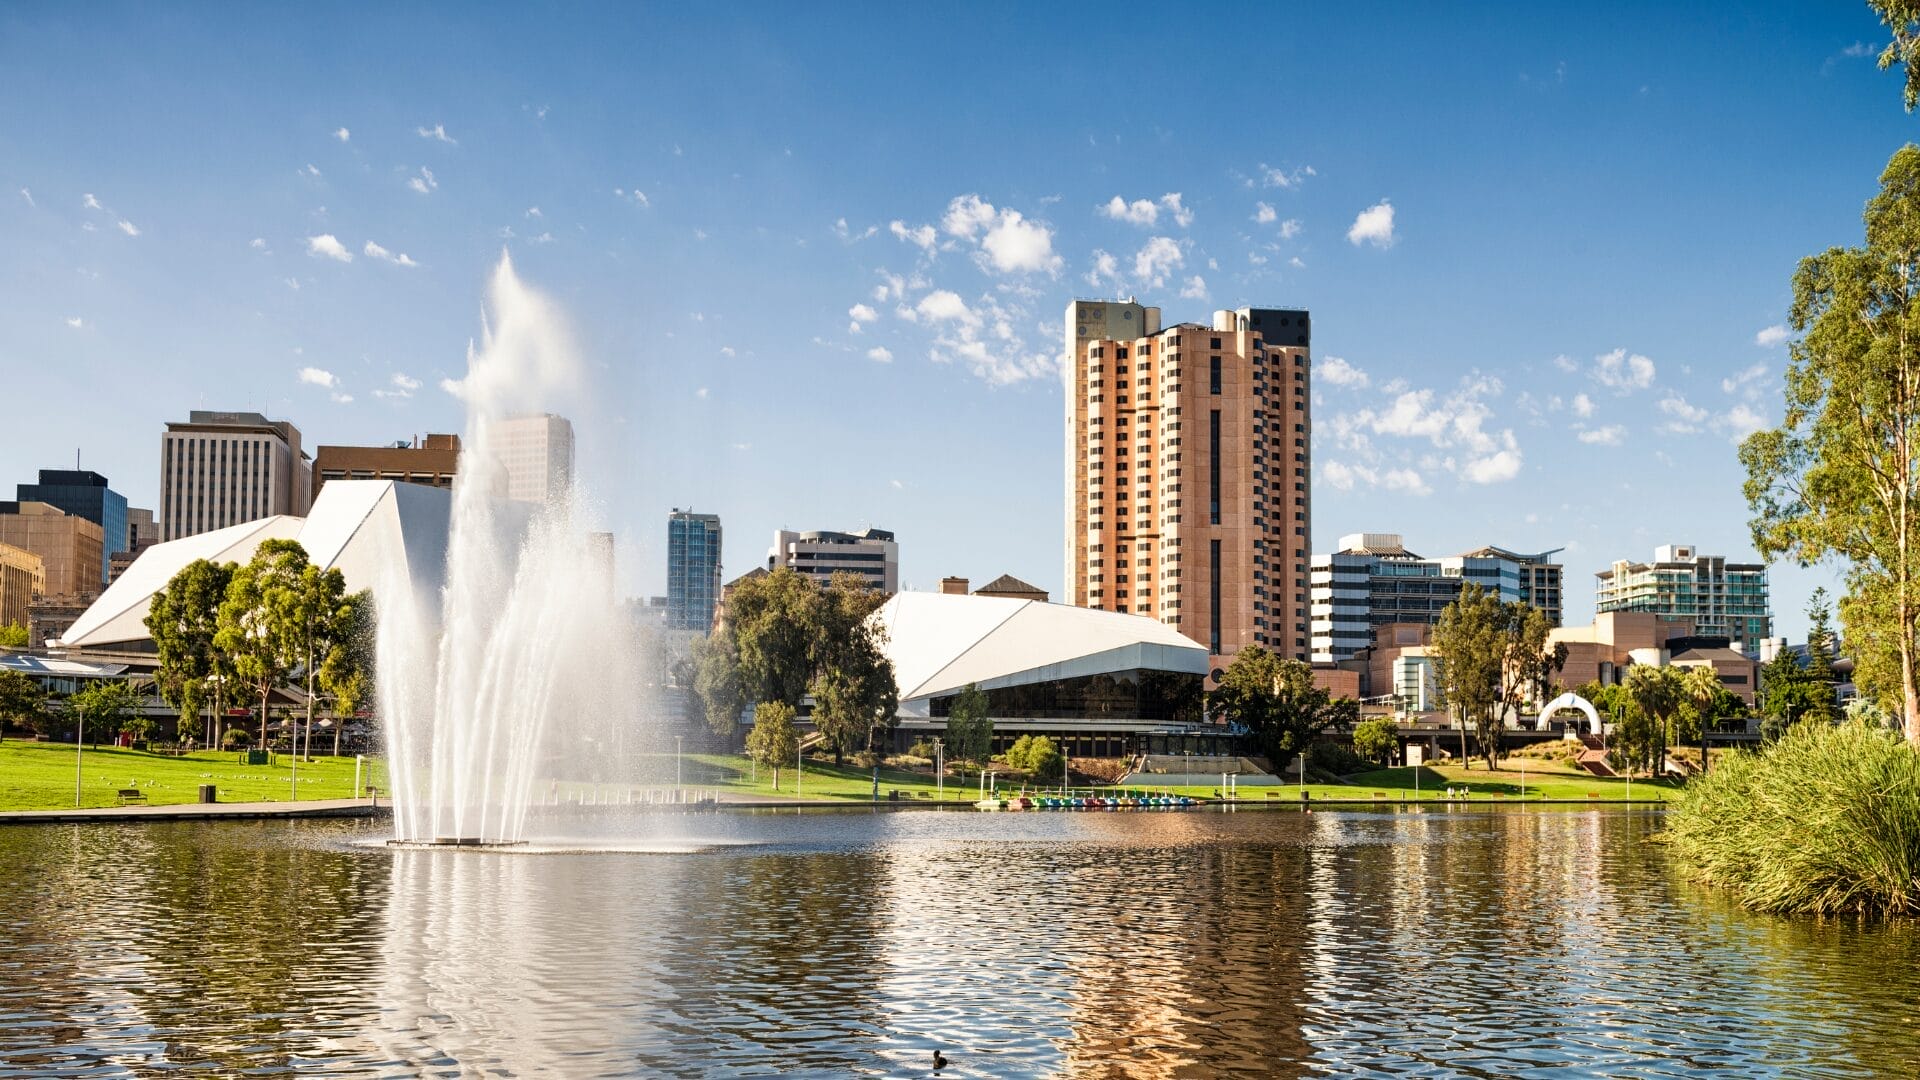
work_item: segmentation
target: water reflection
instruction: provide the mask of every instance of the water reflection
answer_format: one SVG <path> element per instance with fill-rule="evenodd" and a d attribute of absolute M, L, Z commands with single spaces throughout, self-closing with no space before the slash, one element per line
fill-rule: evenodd
<path fill-rule="evenodd" d="M 1920 936 L 1912 927 L 1755 918 L 1682 884 L 1648 838 L 1658 818 L 1639 814 L 1435 812 L 1390 814 L 799 814 L 673 818 L 690 853 L 481 854 L 358 847 L 367 830 L 339 822 L 0 829 L 0 1077 L 304 1070 L 380 1075 L 923 1075 L 936 1046 L 955 1062 L 947 1076 L 1473 1075 L 1688 1075 L 1715 1068 L 1743 1075 L 1911 1075 L 1920 1070 L 1920 1038 L 1904 1020 L 1920 984 Z"/>

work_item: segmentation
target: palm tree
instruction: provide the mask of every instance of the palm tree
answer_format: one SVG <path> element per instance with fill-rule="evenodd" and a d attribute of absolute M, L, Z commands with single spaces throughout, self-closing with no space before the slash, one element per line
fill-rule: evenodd
<path fill-rule="evenodd" d="M 1681 681 L 1681 689 L 1684 697 L 1694 706 L 1699 718 L 1701 736 L 1701 770 L 1704 775 L 1708 768 L 1708 751 L 1707 734 L 1710 723 L 1714 719 L 1713 708 L 1723 690 L 1716 670 L 1711 664 L 1689 667 Z"/>

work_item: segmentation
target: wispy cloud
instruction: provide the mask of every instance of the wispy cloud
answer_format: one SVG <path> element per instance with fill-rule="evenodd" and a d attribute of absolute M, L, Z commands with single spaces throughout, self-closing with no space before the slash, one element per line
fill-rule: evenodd
<path fill-rule="evenodd" d="M 431 169 L 422 166 L 417 175 L 410 178 L 407 185 L 412 191 L 425 195 L 438 188 L 438 183 Z"/>
<path fill-rule="evenodd" d="M 894 236 L 905 242 L 911 243 L 925 251 L 930 251 L 935 247 L 937 240 L 937 231 L 930 225 L 910 227 L 900 220 L 890 222 L 889 229 Z"/>
<path fill-rule="evenodd" d="M 78 330 L 86 328 L 86 323 L 83 317 L 73 316 L 65 319 L 65 324 L 70 328 Z"/>
<path fill-rule="evenodd" d="M 881 363 L 890 363 L 894 358 L 894 354 L 884 346 L 876 346 L 867 350 L 866 355 L 868 359 Z"/>
<path fill-rule="evenodd" d="M 421 380 L 396 372 L 390 376 L 388 387 L 372 391 L 375 397 L 390 399 L 409 399 L 422 385 Z"/>
<path fill-rule="evenodd" d="M 1192 275 L 1186 279 L 1179 295 L 1184 299 L 1205 300 L 1208 295 L 1207 285 L 1203 277 L 1199 275 Z"/>
<path fill-rule="evenodd" d="M 311 256 L 328 258 L 345 263 L 353 262 L 354 255 L 333 234 L 321 234 L 307 238 L 308 252 Z"/>
<path fill-rule="evenodd" d="M 632 189 L 614 188 L 613 192 L 617 197 L 630 200 L 636 205 L 643 208 L 650 207 L 650 200 L 644 192 L 636 188 Z"/>
<path fill-rule="evenodd" d="M 1320 379 L 1338 386 L 1354 388 L 1363 388 L 1368 386 L 1370 379 L 1365 371 L 1342 358 L 1335 356 L 1327 356 L 1318 360 L 1314 366 L 1316 376 Z"/>
<path fill-rule="evenodd" d="M 1384 200 L 1360 212 L 1347 233 L 1347 238 L 1352 245 L 1370 244 L 1378 248 L 1390 248 L 1397 240 L 1395 229 L 1395 210 L 1390 201 Z"/>
<path fill-rule="evenodd" d="M 1138 199 L 1130 202 L 1120 195 L 1113 196 L 1111 200 L 1100 207 L 1100 213 L 1107 218 L 1145 227 L 1157 224 L 1164 209 L 1176 225 L 1185 227 L 1191 224 L 1193 217 L 1191 209 L 1185 206 L 1181 193 L 1171 192 L 1163 195 L 1158 200 Z"/>
<path fill-rule="evenodd" d="M 1591 374 L 1596 381 L 1622 394 L 1649 387 L 1656 377 L 1656 366 L 1648 357 L 1638 354 L 1628 354 L 1624 348 L 1617 348 L 1611 352 L 1595 357 Z"/>
<path fill-rule="evenodd" d="M 1277 220 L 1277 210 L 1271 205 L 1264 202 L 1256 202 L 1252 220 L 1260 224 L 1270 224 Z"/>
<path fill-rule="evenodd" d="M 1789 339 L 1790 333 L 1787 327 L 1781 324 L 1775 324 L 1762 329 L 1756 333 L 1754 341 L 1757 346 L 1768 348 L 1776 347 Z"/>
<path fill-rule="evenodd" d="M 125 219 L 121 219 L 116 222 L 118 228 L 125 234 L 130 237 L 137 237 L 141 235 L 142 230 L 131 222 Z"/>
<path fill-rule="evenodd" d="M 1615 446 L 1622 442 L 1626 431 L 1621 425 L 1608 425 L 1601 427 L 1580 431 L 1577 437 L 1581 444 Z"/>
<path fill-rule="evenodd" d="M 339 141 L 343 143 L 350 142 L 351 134 L 347 127 L 343 126 L 337 129 L 333 132 L 333 136 Z"/>
<path fill-rule="evenodd" d="M 394 253 L 373 241 L 369 240 L 364 244 L 363 252 L 367 257 L 405 267 L 417 267 L 419 264 L 404 253 Z"/>
<path fill-rule="evenodd" d="M 37 204 L 30 190 L 25 187 L 19 188 L 19 193 L 27 203 L 31 207 L 37 208 Z"/>
<path fill-rule="evenodd" d="M 1262 162 L 1257 171 L 1257 179 L 1261 187 L 1288 189 L 1296 188 L 1302 184 L 1305 179 L 1318 175 L 1312 166 L 1303 166 L 1290 169 L 1275 168 Z M 1249 187 L 1254 182 L 1249 180 Z"/>
<path fill-rule="evenodd" d="M 297 373 L 297 378 L 300 383 L 330 389 L 338 387 L 340 381 L 331 371 L 309 366 L 300 368 Z"/>
<path fill-rule="evenodd" d="M 436 124 L 431 127 L 421 126 L 416 129 L 418 136 L 428 139 L 452 145 L 457 145 L 457 140 L 449 136 L 442 124 Z"/>

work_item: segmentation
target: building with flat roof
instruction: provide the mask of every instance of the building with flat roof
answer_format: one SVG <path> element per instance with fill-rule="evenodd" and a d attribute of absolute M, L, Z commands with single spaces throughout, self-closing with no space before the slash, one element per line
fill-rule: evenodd
<path fill-rule="evenodd" d="M 167 423 L 161 446 L 161 539 L 172 540 L 276 515 L 305 515 L 312 500 L 312 461 L 302 448 L 300 431 L 288 421 L 271 421 L 259 413 L 192 410 L 187 421 Z"/>
<path fill-rule="evenodd" d="M 706 633 L 713 626 L 715 609 L 720 600 L 722 585 L 722 528 L 719 516 L 672 508 L 668 521 L 668 559 L 666 624 L 668 628 Z"/>
<path fill-rule="evenodd" d="M 539 503 L 562 496 L 572 485 L 575 467 L 575 443 L 573 425 L 566 418 L 553 414 L 541 413 L 511 416 L 490 422 L 488 432 L 489 443 L 506 474 L 504 497 L 517 501 Z"/>
<path fill-rule="evenodd" d="M 450 488 L 456 475 L 461 445 L 459 436 L 451 434 L 429 434 L 423 439 L 404 440 L 378 447 L 321 445 L 316 450 L 313 466 L 314 478 L 313 494 L 316 498 L 327 481 L 346 479 L 371 480 L 389 480 Z"/>
<path fill-rule="evenodd" d="M 1766 566 L 1759 563 L 1729 563 L 1724 556 L 1700 554 L 1692 545 L 1663 545 L 1656 548 L 1652 562 L 1638 563 L 1617 559 L 1608 569 L 1597 572 L 1596 611 L 1648 613 L 1692 619 L 1698 635 L 1724 637 L 1747 655 L 1756 655 L 1762 641 L 1773 635 Z"/>
<path fill-rule="evenodd" d="M 1591 626 L 1562 627 L 1549 632 L 1548 645 L 1566 644 L 1567 659 L 1557 676 L 1558 684 L 1571 688 L 1595 681 L 1608 686 L 1621 683 L 1631 666 L 1713 667 L 1722 686 L 1751 706 L 1758 689 L 1759 659 L 1730 646 L 1729 638 L 1716 631 L 1705 631 L 1694 617 L 1648 612 L 1617 611 L 1597 613 Z"/>
<path fill-rule="evenodd" d="M 45 592 L 45 576 L 44 561 L 34 552 L 6 543 L 0 543 L 0 627 L 18 625 L 23 627 L 28 624 L 29 606 L 35 597 Z"/>
<path fill-rule="evenodd" d="M 899 592 L 898 545 L 892 532 L 873 528 L 852 533 L 821 531 L 800 532 L 777 530 L 768 555 L 767 568 L 791 567 L 824 587 L 835 572 L 849 572 L 860 576 L 868 585 L 889 595 Z"/>
<path fill-rule="evenodd" d="M 1311 534 L 1310 328 L 1305 310 L 1254 308 L 1215 311 L 1210 325 L 1189 322 L 1162 328 L 1160 309 L 1132 302 L 1075 300 L 1066 308 L 1066 601 L 1073 605 L 1152 617 L 1207 647 L 1218 669 L 1243 647 L 1256 644 L 1285 656 L 1304 659 L 1309 655 L 1308 545 Z"/>
<path fill-rule="evenodd" d="M 93 471 L 41 469 L 36 484 L 17 484 L 16 497 L 19 501 L 41 502 L 93 522 L 101 527 L 103 536 L 103 551 L 98 585 L 103 587 L 110 578 L 110 559 L 114 554 L 131 550 L 127 501 L 123 495 L 111 489 L 107 478 Z"/>
<path fill-rule="evenodd" d="M 1555 627 L 1562 620 L 1562 567 L 1551 559 L 1560 549 L 1526 555 L 1491 546 L 1454 556 L 1426 558 L 1407 550 L 1399 533 L 1356 533 L 1341 537 L 1335 552 L 1314 555 L 1311 594 L 1312 661 L 1317 664 L 1341 663 L 1374 645 L 1376 629 L 1392 624 L 1434 624 L 1467 582 L 1474 582 L 1506 602 L 1522 601 L 1541 609 Z"/>
<path fill-rule="evenodd" d="M 45 503 L 33 501 L 0 501 L 0 542 L 31 552 L 42 560 L 45 578 L 40 594 L 47 596 L 93 596 L 99 594 L 105 583 L 100 570 L 105 533 L 97 523 Z"/>

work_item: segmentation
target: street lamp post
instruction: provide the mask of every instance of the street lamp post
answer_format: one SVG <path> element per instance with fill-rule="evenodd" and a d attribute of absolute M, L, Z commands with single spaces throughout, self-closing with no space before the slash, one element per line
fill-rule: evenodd
<path fill-rule="evenodd" d="M 76 716 L 76 775 L 75 804 L 76 808 L 81 807 L 82 795 L 82 773 L 83 727 L 84 715 L 83 710 L 76 707 L 74 711 Z"/>
<path fill-rule="evenodd" d="M 937 800 L 944 800 L 944 750 L 943 739 L 936 737 L 934 741 L 936 752 L 936 772 Z"/>
<path fill-rule="evenodd" d="M 682 736 L 675 735 L 676 747 L 676 801 L 684 801 L 682 794 L 682 773 L 681 760 Z"/>

